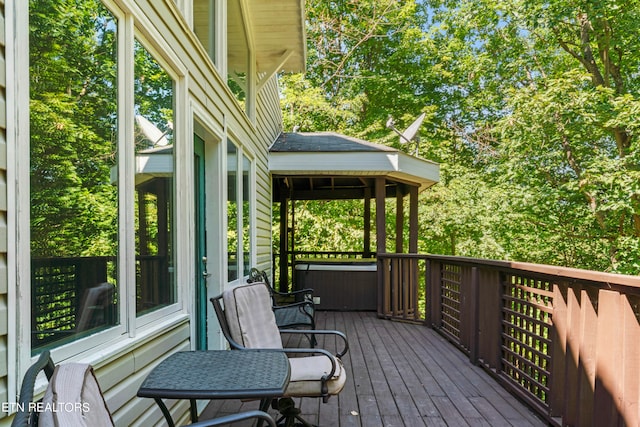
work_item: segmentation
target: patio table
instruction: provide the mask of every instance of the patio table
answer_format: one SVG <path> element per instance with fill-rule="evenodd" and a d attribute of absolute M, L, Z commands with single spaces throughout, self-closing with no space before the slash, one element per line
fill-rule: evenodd
<path fill-rule="evenodd" d="M 170 427 L 175 427 L 170 413 L 162 399 L 190 399 L 191 422 L 197 422 L 196 400 L 201 399 L 261 399 L 260 409 L 266 411 L 272 399 L 283 395 L 289 381 L 290 367 L 287 356 L 282 352 L 266 350 L 245 350 L 241 351 L 223 350 L 212 350 L 208 351 L 186 351 L 174 353 L 155 367 L 144 380 L 137 393 L 138 397 L 153 398 L 160 408 Z"/>

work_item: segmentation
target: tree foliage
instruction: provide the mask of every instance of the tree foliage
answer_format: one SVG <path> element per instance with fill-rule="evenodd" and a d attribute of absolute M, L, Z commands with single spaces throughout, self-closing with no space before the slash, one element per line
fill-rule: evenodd
<path fill-rule="evenodd" d="M 640 270 L 640 152 L 638 133 L 640 113 L 640 84 L 636 76 L 640 68 L 640 1 L 531 0 L 426 0 L 406 3 L 387 0 L 321 2 L 308 0 L 309 65 L 305 79 L 297 75 L 284 81 L 284 103 L 290 124 L 301 124 L 301 130 L 335 130 L 401 148 L 395 135 L 383 126 L 388 115 L 393 115 L 400 129 L 423 111 L 428 117 L 421 129 L 420 156 L 441 162 L 441 183 L 420 196 L 420 251 L 481 257 L 511 259 L 637 274 Z M 324 115 L 335 112 L 331 120 L 318 120 L 320 109 L 299 100 L 312 92 Z M 298 99 L 298 104 L 288 104 L 291 94 Z M 340 221 L 339 216 L 323 221 Z"/>

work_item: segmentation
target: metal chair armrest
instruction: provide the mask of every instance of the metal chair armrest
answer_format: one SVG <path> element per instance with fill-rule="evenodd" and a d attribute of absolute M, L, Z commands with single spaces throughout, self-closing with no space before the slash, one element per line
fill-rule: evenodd
<path fill-rule="evenodd" d="M 330 361 L 332 367 L 330 371 L 321 378 L 322 381 L 325 382 L 332 378 L 337 368 L 335 358 L 330 352 L 324 349 L 308 348 L 284 348 L 283 351 L 288 354 L 304 354 L 313 355 L 313 354 L 326 356 Z"/>
<path fill-rule="evenodd" d="M 270 289 L 273 305 L 286 305 L 292 300 L 296 302 L 308 301 L 311 302 L 313 301 L 313 289 L 308 288 L 289 292 L 276 291 L 275 289 L 271 288 Z"/>
<path fill-rule="evenodd" d="M 345 347 L 339 352 L 334 355 L 339 358 L 340 358 L 346 354 L 349 350 L 349 346 L 347 338 L 345 334 L 339 331 L 335 330 L 312 330 L 304 329 L 306 330 L 284 329 L 280 329 L 280 334 L 306 334 L 329 335 L 335 335 L 341 338 Z"/>
<path fill-rule="evenodd" d="M 306 301 L 302 301 L 284 304 L 278 305 L 274 305 L 271 307 L 275 310 L 278 310 L 290 308 L 301 307 L 307 306 L 311 308 L 311 309 L 315 309 L 315 306 L 312 301 L 304 300 Z"/>

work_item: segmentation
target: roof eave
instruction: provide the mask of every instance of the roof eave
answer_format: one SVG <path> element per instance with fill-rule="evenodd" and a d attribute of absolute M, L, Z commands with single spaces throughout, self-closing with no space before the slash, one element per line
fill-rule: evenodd
<path fill-rule="evenodd" d="M 303 0 L 248 0 L 254 39 L 258 72 L 273 74 L 279 72 L 304 72 L 306 68 L 306 53 L 305 12 Z"/>
<path fill-rule="evenodd" d="M 269 170 L 273 175 L 344 176 L 386 176 L 404 182 L 419 186 L 420 191 L 424 190 L 439 182 L 439 164 L 430 161 L 413 157 L 401 152 L 270 152 L 269 157 Z"/>

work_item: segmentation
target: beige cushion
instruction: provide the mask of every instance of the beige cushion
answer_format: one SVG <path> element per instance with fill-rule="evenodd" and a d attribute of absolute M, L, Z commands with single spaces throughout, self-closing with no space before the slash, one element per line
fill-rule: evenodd
<path fill-rule="evenodd" d="M 284 395 L 291 397 L 321 395 L 321 383 L 320 379 L 331 371 L 331 361 L 325 356 L 320 355 L 308 357 L 295 357 L 289 358 L 291 369 L 290 382 Z M 346 381 L 346 373 L 340 359 L 334 357 L 336 364 L 336 370 L 331 379 L 327 381 L 328 393 L 330 395 L 338 394 L 342 389 Z"/>
<path fill-rule="evenodd" d="M 283 348 L 281 337 L 272 308 L 270 294 L 266 284 L 261 282 L 257 282 L 238 286 L 227 290 L 223 294 L 225 313 L 232 338 L 240 344 L 248 348 Z"/>
<path fill-rule="evenodd" d="M 42 401 L 44 410 L 40 414 L 38 425 L 44 427 L 73 426 L 78 427 L 113 427 L 114 424 L 90 364 L 66 363 L 57 366 L 51 379 Z"/>

